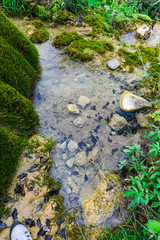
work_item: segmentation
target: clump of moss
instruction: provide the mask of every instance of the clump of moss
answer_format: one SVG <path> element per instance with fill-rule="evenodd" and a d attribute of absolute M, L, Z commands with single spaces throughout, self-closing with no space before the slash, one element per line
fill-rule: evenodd
<path fill-rule="evenodd" d="M 1 61 L 0 68 L 0 79 L 13 87 L 17 90 L 23 95 L 27 97 L 29 97 L 31 85 L 32 80 L 34 79 L 36 75 L 36 71 L 35 70 L 24 57 L 21 53 L 17 51 L 14 47 L 9 44 L 0 36 L 0 63 Z"/>
<path fill-rule="evenodd" d="M 49 40 L 49 32 L 47 30 L 41 29 L 39 29 L 37 30 L 31 34 L 30 39 L 32 42 L 37 43 L 41 43 L 46 41 Z"/>
<path fill-rule="evenodd" d="M 7 84 L 0 82 L 0 104 L 1 108 L 0 113 L 0 123 L 10 125 L 12 129 L 15 128 L 19 130 L 20 132 L 23 131 L 23 132 L 27 130 L 32 129 L 35 127 L 38 122 L 38 117 L 34 107 L 29 99 L 28 99 L 23 96 L 17 91 L 12 87 Z"/>
<path fill-rule="evenodd" d="M 83 61 L 87 61 L 92 60 L 94 56 L 93 53 L 96 52 L 100 54 L 102 54 L 106 52 L 107 51 L 114 51 L 114 46 L 111 42 L 105 41 L 101 41 L 89 40 L 81 39 L 83 40 L 75 41 L 69 45 L 71 46 L 65 48 L 65 49 L 69 56 L 75 59 Z M 93 51 L 88 51 L 91 50 Z M 87 48 L 87 52 L 86 50 Z"/>
<path fill-rule="evenodd" d="M 37 68 L 39 62 L 38 59 L 39 56 L 38 51 L 34 45 L 29 40 L 12 22 L 11 20 L 6 17 L 4 13 L 0 10 L 0 21 L 1 25 L 0 30 L 0 35 L 11 45 L 21 53 L 31 65 L 32 66 L 35 68 Z"/>
<path fill-rule="evenodd" d="M 78 34 L 77 32 L 64 32 L 66 31 L 63 32 L 59 35 L 55 35 L 57 36 L 53 39 L 53 43 L 52 43 L 56 48 L 60 48 L 66 46 L 67 46 L 72 42 L 76 40 L 79 40 L 83 38 L 83 37 Z"/>
<path fill-rule="evenodd" d="M 30 23 L 37 29 L 43 28 L 44 27 L 44 23 L 40 20 L 35 20 Z"/>
<path fill-rule="evenodd" d="M 83 19 L 84 22 L 90 24 L 88 25 L 93 26 L 93 28 L 91 32 L 88 34 L 93 36 L 93 37 L 97 35 L 98 33 L 102 33 L 104 35 L 109 32 L 113 32 L 113 30 L 110 24 L 106 23 L 103 18 L 100 14 L 90 14 L 92 15 L 85 16 Z"/>
<path fill-rule="evenodd" d="M 135 20 L 139 19 L 145 22 L 151 22 L 152 20 L 148 15 L 144 14 L 136 13 L 137 14 L 133 14 L 133 19 Z"/>
<path fill-rule="evenodd" d="M 56 12 L 55 12 L 53 16 L 53 20 L 57 23 L 63 24 L 69 20 L 70 18 L 74 17 L 74 14 L 71 13 L 65 10 L 63 11 L 64 10 L 60 10 Z"/>
<path fill-rule="evenodd" d="M 1 200 L 4 194 L 5 193 L 10 181 L 11 181 L 13 174 L 16 168 L 19 157 L 22 149 L 26 144 L 25 140 L 21 137 L 16 135 L 12 132 L 1 126 L 0 127 L 0 198 Z"/>

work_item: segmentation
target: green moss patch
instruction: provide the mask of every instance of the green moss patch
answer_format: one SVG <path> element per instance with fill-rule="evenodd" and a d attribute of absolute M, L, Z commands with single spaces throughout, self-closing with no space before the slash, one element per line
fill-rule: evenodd
<path fill-rule="evenodd" d="M 146 22 L 151 22 L 152 20 L 148 15 L 144 14 L 136 13 L 138 14 L 133 14 L 133 19 L 136 20 L 138 19 L 143 21 Z"/>
<path fill-rule="evenodd" d="M 63 48 L 61 47 L 67 46 L 73 42 L 73 41 L 83 39 L 82 35 L 81 37 L 77 32 L 64 32 L 66 31 L 63 32 L 55 37 L 53 40 L 53 43 L 52 44 L 57 48 Z"/>
<path fill-rule="evenodd" d="M 114 51 L 114 46 L 111 42 L 103 41 L 88 40 L 82 39 L 83 40 L 75 41 L 69 45 L 71 46 L 65 48 L 66 51 L 70 57 L 79 60 L 84 61 L 88 61 L 93 59 L 94 57 L 93 53 L 96 52 L 100 54 L 102 54 L 106 52 L 107 51 Z"/>
<path fill-rule="evenodd" d="M 35 47 L 23 33 L 13 24 L 11 20 L 6 17 L 4 13 L 0 10 L 0 21 L 1 25 L 0 30 L 0 34 L 5 40 L 22 54 L 31 65 L 35 68 L 38 66 L 38 57 L 39 55 L 37 50 Z"/>
<path fill-rule="evenodd" d="M 37 30 L 31 34 L 30 39 L 32 42 L 37 43 L 41 43 L 46 41 L 49 40 L 49 32 L 47 30 L 41 29 L 39 29 Z"/>
<path fill-rule="evenodd" d="M 103 35 L 107 35 L 107 33 L 109 33 L 113 32 L 113 30 L 110 24 L 106 23 L 102 16 L 99 14 L 90 14 L 92 15 L 85 16 L 83 19 L 84 22 L 89 24 L 89 25 L 93 27 L 92 31 L 88 34 L 94 36 L 95 36 L 99 33 L 102 33 Z"/>
<path fill-rule="evenodd" d="M 43 28 L 44 27 L 44 23 L 40 20 L 35 20 L 30 23 L 37 29 Z"/>

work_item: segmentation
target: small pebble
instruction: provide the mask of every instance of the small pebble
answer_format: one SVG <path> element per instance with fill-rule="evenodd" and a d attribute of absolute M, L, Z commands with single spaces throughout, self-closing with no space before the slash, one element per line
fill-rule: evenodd
<path fill-rule="evenodd" d="M 23 173 L 21 174 L 16 178 L 23 179 L 21 178 L 27 177 L 28 174 L 27 173 Z"/>
<path fill-rule="evenodd" d="M 46 219 L 46 225 L 49 226 L 50 226 L 50 219 Z"/>
<path fill-rule="evenodd" d="M 35 221 L 33 219 L 27 218 L 29 219 L 25 219 L 25 224 L 30 226 L 31 227 L 35 226 Z"/>
<path fill-rule="evenodd" d="M 37 221 L 37 225 L 40 229 L 42 226 L 40 219 L 38 217 Z"/>
<path fill-rule="evenodd" d="M 46 233 L 47 232 L 43 230 L 43 227 L 42 227 L 37 234 L 37 237 L 42 236 L 44 236 Z"/>
<path fill-rule="evenodd" d="M 116 148 L 114 149 L 112 149 L 112 155 L 113 155 L 120 149 Z"/>
<path fill-rule="evenodd" d="M 95 111 L 96 109 L 96 105 L 93 105 L 90 109 Z"/>
<path fill-rule="evenodd" d="M 13 220 L 15 220 L 17 217 L 18 213 L 16 207 L 12 213 Z"/>
<path fill-rule="evenodd" d="M 12 197 L 8 196 L 4 199 L 4 203 L 6 203 L 10 201 L 12 199 L 10 198 Z"/>
<path fill-rule="evenodd" d="M 0 225 L 0 231 L 4 230 L 7 226 L 3 223 L 1 224 Z"/>
<path fill-rule="evenodd" d="M 53 236 L 51 235 L 46 235 L 45 238 L 45 240 L 51 240 Z"/>
<path fill-rule="evenodd" d="M 38 205 L 35 211 L 35 212 L 39 212 L 42 208 L 43 204 L 42 203 Z"/>
<path fill-rule="evenodd" d="M 71 194 L 72 192 L 71 188 L 67 188 L 66 190 L 67 194 Z"/>

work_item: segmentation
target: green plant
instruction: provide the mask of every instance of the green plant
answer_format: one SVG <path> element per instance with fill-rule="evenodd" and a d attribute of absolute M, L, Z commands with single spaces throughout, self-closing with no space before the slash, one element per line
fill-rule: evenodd
<path fill-rule="evenodd" d="M 43 29 L 39 29 L 35 31 L 31 34 L 30 39 L 32 42 L 37 43 L 41 43 L 46 41 L 49 40 L 49 32 L 47 30 Z"/>
<path fill-rule="evenodd" d="M 153 122 L 160 122 L 160 111 L 157 111 L 151 114 L 148 115 L 155 121 Z"/>
<path fill-rule="evenodd" d="M 23 0 L 3 0 L 2 3 L 3 6 L 9 14 L 14 15 L 19 14 L 22 9 L 24 9 L 24 5 L 25 1 Z"/>
<path fill-rule="evenodd" d="M 43 19 L 47 19 L 51 13 L 51 11 L 49 11 L 44 7 L 46 6 L 40 5 L 38 7 L 38 16 Z"/>
<path fill-rule="evenodd" d="M 55 141 L 52 140 L 52 138 L 48 138 L 50 139 L 47 139 L 47 143 L 44 144 L 44 147 L 41 151 L 45 153 L 45 152 L 49 151 L 53 150 L 52 149 L 55 145 L 56 144 Z"/>

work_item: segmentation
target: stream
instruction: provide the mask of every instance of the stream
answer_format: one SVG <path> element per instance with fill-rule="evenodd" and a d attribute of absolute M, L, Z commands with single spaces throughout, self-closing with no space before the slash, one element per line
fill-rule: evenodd
<path fill-rule="evenodd" d="M 121 161 L 125 159 L 123 151 L 126 146 L 141 142 L 141 136 L 143 132 L 137 122 L 134 114 L 126 113 L 120 109 L 120 98 L 122 93 L 126 90 L 130 90 L 130 86 L 141 80 L 146 74 L 143 69 L 137 69 L 132 73 L 121 73 L 117 71 L 113 72 L 103 69 L 99 66 L 93 68 L 90 65 L 71 60 L 63 50 L 59 50 L 52 46 L 52 40 L 54 36 L 64 30 L 64 27 L 49 29 L 50 33 L 50 40 L 41 44 L 35 44 L 40 54 L 41 76 L 35 90 L 33 101 L 40 120 L 40 131 L 44 137 L 51 138 L 56 141 L 56 148 L 51 152 L 54 162 L 50 172 L 51 176 L 62 183 L 62 187 L 60 192 L 64 197 L 64 204 L 69 212 L 76 211 L 78 212 L 79 223 L 83 223 L 83 219 L 80 198 L 81 192 L 85 186 L 93 180 L 97 174 L 97 172 L 91 163 L 93 161 L 97 168 L 103 172 L 112 170 L 117 171 Z M 128 124 L 125 128 L 116 132 L 109 126 L 109 119 L 116 113 L 128 120 Z M 99 224 L 106 224 L 109 226 L 115 226 L 124 220 L 121 216 L 117 222 L 116 217 L 117 215 L 115 211 L 112 217 L 104 219 Z M 78 105 L 78 100 L 80 96 L 85 96 L 90 99 L 90 103 L 84 108 Z M 67 107 L 72 103 L 77 105 L 80 113 L 76 115 L 68 112 Z M 128 45 L 128 41 L 134 43 L 135 34 L 131 33 L 122 37 Z M 24 32 L 25 25 L 21 20 L 14 19 L 14 23 Z M 66 26 L 66 30 L 72 31 L 73 29 Z"/>

